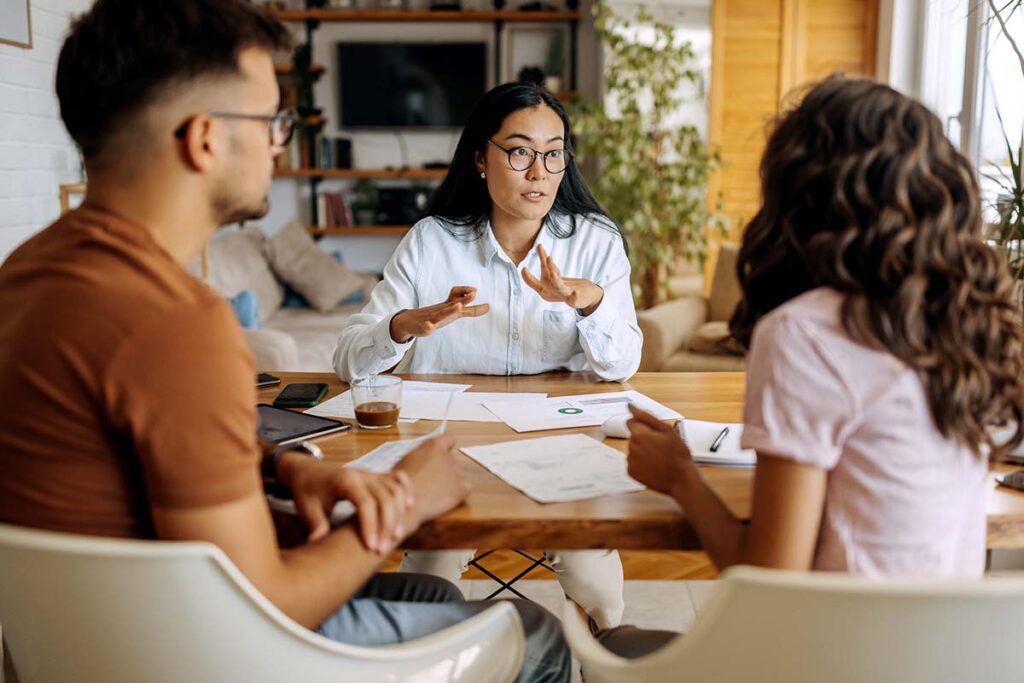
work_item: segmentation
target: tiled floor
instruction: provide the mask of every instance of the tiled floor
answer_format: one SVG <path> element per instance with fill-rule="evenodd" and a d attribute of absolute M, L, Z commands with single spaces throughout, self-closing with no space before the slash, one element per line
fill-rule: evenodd
<path fill-rule="evenodd" d="M 625 585 L 625 599 L 626 607 L 623 622 L 645 628 L 686 632 L 706 605 L 718 581 L 653 581 L 627 581 Z M 564 596 L 557 581 L 551 580 L 520 581 L 515 588 L 557 616 L 561 616 Z M 495 589 L 495 584 L 488 580 L 465 580 L 458 583 L 468 600 L 483 599 Z M 579 681 L 578 666 L 575 666 L 573 681 Z"/>

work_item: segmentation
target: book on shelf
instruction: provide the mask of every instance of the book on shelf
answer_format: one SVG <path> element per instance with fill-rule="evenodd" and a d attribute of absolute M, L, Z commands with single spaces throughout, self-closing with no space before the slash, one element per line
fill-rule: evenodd
<path fill-rule="evenodd" d="M 319 192 L 317 199 L 318 217 L 317 226 L 321 228 L 334 227 L 347 227 L 352 225 L 352 217 L 342 192 Z"/>

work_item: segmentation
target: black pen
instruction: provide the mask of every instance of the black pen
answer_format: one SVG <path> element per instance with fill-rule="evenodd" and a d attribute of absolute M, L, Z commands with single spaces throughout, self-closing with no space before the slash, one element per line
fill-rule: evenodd
<path fill-rule="evenodd" d="M 710 452 L 716 452 L 721 445 L 725 438 L 729 432 L 729 427 L 725 426 L 717 436 L 709 448 Z"/>

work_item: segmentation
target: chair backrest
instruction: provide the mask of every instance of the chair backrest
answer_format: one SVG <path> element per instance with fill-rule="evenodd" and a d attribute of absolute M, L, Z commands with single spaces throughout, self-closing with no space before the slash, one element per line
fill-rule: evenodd
<path fill-rule="evenodd" d="M 407 681 L 416 683 L 489 680 L 510 681 L 517 675 L 525 648 L 519 616 L 510 605 L 502 603 L 456 626 L 409 643 L 375 648 L 354 647 L 327 640 L 293 622 L 264 598 L 218 548 L 208 543 L 116 540 L 54 533 L 0 525 L 0 622 L 21 683 L 49 682 L 308 681 Z"/>
<path fill-rule="evenodd" d="M 611 654 L 592 638 L 574 609 L 565 609 L 563 620 L 569 644 L 581 662 L 587 683 L 602 683 L 714 681 L 718 683 L 753 681 L 797 683 L 908 682 L 929 683 L 963 681 L 1007 682 L 1024 680 L 1024 663 L 1018 658 L 1024 629 L 1024 577 L 999 577 L 969 582 L 874 580 L 837 574 L 784 572 L 742 567 L 728 571 L 718 590 L 693 629 L 656 652 L 632 661 Z"/>

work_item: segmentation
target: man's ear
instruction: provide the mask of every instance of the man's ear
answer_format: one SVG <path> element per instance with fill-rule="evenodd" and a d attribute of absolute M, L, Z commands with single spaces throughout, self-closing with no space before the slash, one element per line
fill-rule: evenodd
<path fill-rule="evenodd" d="M 182 159 L 190 169 L 200 172 L 204 172 L 211 169 L 215 162 L 215 155 L 219 148 L 215 143 L 214 131 L 216 127 L 214 119 L 206 113 L 194 116 L 186 123 L 179 147 Z"/>

